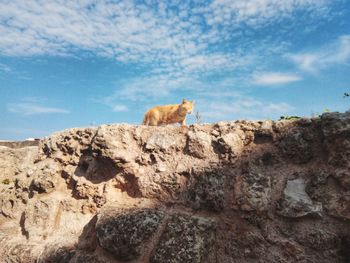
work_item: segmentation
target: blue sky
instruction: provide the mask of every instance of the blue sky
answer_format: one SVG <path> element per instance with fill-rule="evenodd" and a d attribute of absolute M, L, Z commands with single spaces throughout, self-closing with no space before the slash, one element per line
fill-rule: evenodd
<path fill-rule="evenodd" d="M 180 102 L 184 98 L 196 101 L 196 107 L 205 122 L 242 119 L 277 119 L 282 115 L 309 116 L 320 113 L 327 109 L 334 111 L 345 111 L 349 108 L 350 100 L 342 98 L 342 93 L 350 91 L 350 0 L 230 0 L 194 1 L 181 0 L 171 1 L 134 1 L 130 0 L 108 1 L 79 0 L 75 1 L 25 0 L 0 0 L 0 139 L 20 139 L 46 136 L 55 131 L 67 128 L 124 122 L 138 124 L 142 121 L 144 112 L 151 106 Z M 190 115 L 188 122 L 193 123 L 196 119 Z"/>

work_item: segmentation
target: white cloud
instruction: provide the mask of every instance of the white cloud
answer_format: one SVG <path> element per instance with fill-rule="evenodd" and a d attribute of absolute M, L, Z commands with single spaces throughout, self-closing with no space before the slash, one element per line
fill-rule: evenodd
<path fill-rule="evenodd" d="M 112 109 L 114 110 L 112 111 L 119 112 L 123 112 L 128 111 L 128 107 L 126 105 L 116 104 L 117 105 L 113 105 Z"/>
<path fill-rule="evenodd" d="M 196 55 L 185 58 L 179 61 L 179 65 L 184 72 L 213 72 L 218 71 L 223 72 L 232 71 L 238 67 L 242 67 L 250 64 L 253 60 L 252 55 L 244 55 L 236 53 L 227 54 L 219 53 L 210 53 L 212 54 L 200 55 Z"/>
<path fill-rule="evenodd" d="M 343 35 L 335 41 L 329 45 L 325 46 L 318 50 L 313 52 L 305 53 L 292 54 L 288 56 L 299 68 L 305 71 L 312 73 L 316 73 L 323 69 L 331 66 L 337 64 L 342 64 L 347 63 L 350 59 L 350 35 Z"/>
<path fill-rule="evenodd" d="M 260 100 L 250 96 L 244 95 L 236 95 L 233 99 L 227 100 L 226 96 L 220 99 L 199 102 L 198 105 L 203 108 L 198 109 L 203 118 L 210 121 L 228 120 L 241 119 L 257 119 L 272 118 L 276 118 L 284 114 L 290 113 L 295 108 L 284 102 L 276 103 L 268 102 Z"/>
<path fill-rule="evenodd" d="M 7 111 L 14 113 L 16 113 L 27 116 L 32 115 L 48 114 L 61 113 L 65 114 L 70 113 L 69 111 L 61 108 L 57 108 L 44 106 L 31 102 L 20 102 L 18 103 L 11 103 L 7 104 Z"/>
<path fill-rule="evenodd" d="M 230 25 L 240 23 L 244 23 L 253 27 L 260 27 L 271 21 L 280 19 L 282 17 L 291 17 L 294 12 L 302 9 L 322 15 L 326 15 L 328 12 L 327 5 L 330 1 L 326 0 L 285 0 L 281 1 L 277 0 L 247 0 L 243 1 L 227 0 L 214 0 L 209 6 L 198 8 L 198 12 L 205 14 L 206 22 L 210 25 Z"/>
<path fill-rule="evenodd" d="M 117 1 L 42 1 L 36 0 L 28 1 L 15 0 L 0 2 L 0 54 L 5 55 L 25 56 L 38 55 L 65 55 L 73 53 L 77 50 L 84 50 L 103 56 L 113 57 L 122 62 L 138 61 L 147 62 L 155 61 L 172 63 L 174 67 L 186 58 L 201 62 L 201 56 L 208 53 L 210 45 L 221 42 L 227 38 L 229 31 L 240 26 L 243 22 L 257 27 L 262 22 L 274 20 L 291 15 L 297 10 L 304 9 L 313 12 L 320 12 L 327 9 L 327 0 L 321 0 L 255 0 L 239 1 L 217 0 L 199 5 L 192 4 L 180 1 L 176 6 L 165 2 L 142 3 L 127 0 Z"/>
<path fill-rule="evenodd" d="M 88 0 L 80 1 L 58 0 L 47 1 L 35 0 L 27 1 L 14 0 L 0 2 L 0 55 L 11 56 L 29 56 L 44 55 L 65 56 L 86 53 L 115 59 L 123 63 L 136 63 L 150 70 L 144 75 L 118 84 L 118 92 L 100 101 L 115 111 L 124 111 L 125 100 L 135 101 L 163 97 L 174 93 L 179 90 L 189 91 L 211 89 L 218 86 L 215 82 L 210 88 L 205 82 L 214 73 L 220 74 L 229 72 L 234 82 L 242 72 L 250 74 L 253 69 L 261 70 L 261 66 L 271 53 L 280 53 L 286 44 L 280 39 L 262 41 L 258 44 L 247 36 L 248 29 L 255 29 L 283 19 L 296 18 L 296 11 L 304 10 L 310 17 L 315 14 L 321 16 L 327 16 L 329 0 L 248 0 L 244 1 L 226 0 L 213 0 L 199 4 L 189 1 L 180 1 L 176 4 L 172 4 L 168 1 L 98 1 Z M 296 81 L 297 76 L 275 76 L 265 80 L 266 85 Z M 48 108 L 48 110 L 59 111 L 64 109 Z M 35 112 L 43 111 L 41 105 Z M 221 50 L 221 43 L 225 44 Z"/>
<path fill-rule="evenodd" d="M 191 81 L 191 86 L 189 86 L 189 80 L 187 77 L 179 76 L 173 76 L 169 74 L 152 74 L 148 76 L 139 77 L 129 81 L 125 81 L 120 84 L 118 91 L 107 99 L 111 101 L 123 99 L 122 100 L 140 101 L 164 97 L 168 96 L 171 92 L 171 91 L 178 90 L 182 88 L 192 89 L 195 84 L 195 80 Z"/>
<path fill-rule="evenodd" d="M 7 73 L 8 73 L 12 71 L 10 67 L 8 65 L 0 63 L 0 73 L 1 71 Z"/>
<path fill-rule="evenodd" d="M 316 64 L 319 59 L 318 55 L 309 53 L 303 53 L 305 54 L 301 54 L 291 55 L 290 58 L 299 68 L 305 71 L 306 71 L 314 73 L 317 71 L 318 71 Z"/>
<path fill-rule="evenodd" d="M 300 81 L 302 78 L 298 75 L 291 73 L 270 72 L 269 72 L 265 73 L 259 73 L 254 75 L 252 80 L 253 84 L 260 85 L 276 85 L 287 84 L 293 82 Z"/>

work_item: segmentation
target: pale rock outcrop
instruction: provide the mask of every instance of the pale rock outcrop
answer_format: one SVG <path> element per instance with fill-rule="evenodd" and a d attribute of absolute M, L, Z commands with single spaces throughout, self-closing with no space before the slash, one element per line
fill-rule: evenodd
<path fill-rule="evenodd" d="M 320 214 L 322 211 L 322 204 L 314 204 L 313 202 L 305 191 L 306 186 L 305 181 L 301 178 L 296 179 L 287 181 L 287 183 L 283 193 L 283 196 L 280 203 L 280 209 L 279 213 L 284 216 L 289 217 L 295 218 L 305 216 L 311 214 Z"/>
<path fill-rule="evenodd" d="M 324 113 L 320 118 L 274 121 L 240 121 L 182 127 L 174 126 L 154 127 L 120 124 L 86 128 L 75 128 L 56 133 L 40 141 L 38 146 L 19 143 L 10 143 L 0 146 L 0 262 L 71 262 L 154 262 L 208 263 L 253 262 L 350 262 L 350 113 Z"/>
<path fill-rule="evenodd" d="M 211 135 L 205 132 L 201 131 L 189 131 L 188 136 L 188 153 L 198 158 L 203 158 L 207 157 L 210 152 L 212 152 L 212 139 Z"/>

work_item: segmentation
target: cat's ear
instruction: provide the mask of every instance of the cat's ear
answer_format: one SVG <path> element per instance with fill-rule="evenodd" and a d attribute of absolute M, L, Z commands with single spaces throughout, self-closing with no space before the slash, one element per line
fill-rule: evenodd
<path fill-rule="evenodd" d="M 183 98 L 182 103 L 183 104 L 187 102 L 185 98 Z"/>

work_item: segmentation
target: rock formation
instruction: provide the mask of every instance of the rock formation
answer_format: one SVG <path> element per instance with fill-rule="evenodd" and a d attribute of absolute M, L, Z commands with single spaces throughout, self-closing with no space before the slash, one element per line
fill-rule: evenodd
<path fill-rule="evenodd" d="M 40 141 L 39 146 L 15 147 L 0 146 L 0 262 L 102 262 L 199 263 L 266 262 L 350 262 L 350 113 L 325 113 L 320 118 L 291 120 L 254 122 L 250 121 L 221 122 L 210 125 L 152 127 L 125 125 L 103 125 L 99 127 L 72 129 L 56 133 Z"/>

